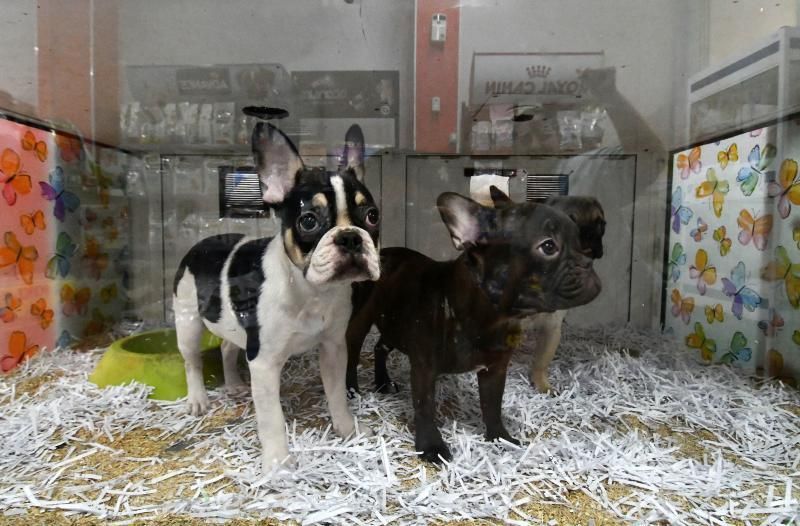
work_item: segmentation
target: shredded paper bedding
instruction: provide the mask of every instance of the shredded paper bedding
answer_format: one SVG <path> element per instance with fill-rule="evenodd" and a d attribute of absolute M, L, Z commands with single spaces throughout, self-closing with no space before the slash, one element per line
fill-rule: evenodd
<path fill-rule="evenodd" d="M 57 510 L 68 515 L 90 515 L 119 525 L 175 513 L 214 521 L 242 517 L 292 519 L 304 524 L 426 524 L 433 520 L 496 519 L 509 524 L 556 523 L 531 511 L 532 506 L 572 505 L 570 495 L 582 494 L 620 522 L 686 524 L 792 524 L 800 522 L 800 393 L 775 382 L 762 383 L 725 366 L 700 366 L 680 345 L 660 335 L 623 328 L 566 329 L 550 375 L 557 396 L 537 394 L 526 379 L 530 353 L 518 353 L 509 372 L 503 407 L 508 429 L 523 445 L 485 442 L 474 373 L 440 378 L 438 389 L 441 428 L 454 459 L 440 468 L 415 459 L 407 358 L 396 352 L 390 358 L 390 372 L 402 387 L 396 395 L 369 393 L 373 372 L 365 365 L 359 373 L 363 393 L 350 401 L 358 420 L 374 428 L 376 436 L 341 439 L 331 431 L 315 351 L 290 360 L 284 371 L 282 391 L 290 448 L 298 464 L 292 472 L 261 473 L 255 419 L 249 394 L 232 398 L 220 390 L 211 391 L 212 410 L 201 418 L 186 414 L 184 400 L 169 403 L 149 400 L 147 387 L 139 384 L 99 389 L 86 379 L 103 351 L 80 353 L 59 350 L 39 356 L 0 383 L 0 438 L 5 449 L 0 457 L 0 510 L 7 516 L 23 515 L 33 508 Z M 150 445 L 133 454 L 122 445 L 134 437 Z"/>

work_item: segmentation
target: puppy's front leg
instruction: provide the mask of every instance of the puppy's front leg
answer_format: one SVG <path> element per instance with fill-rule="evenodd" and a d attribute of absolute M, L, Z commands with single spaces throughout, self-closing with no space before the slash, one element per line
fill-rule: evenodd
<path fill-rule="evenodd" d="M 500 351 L 494 351 L 496 360 L 485 369 L 480 370 L 478 374 L 479 394 L 483 418 L 486 428 L 486 439 L 491 441 L 501 438 L 518 445 L 519 441 L 513 438 L 505 428 L 502 418 L 502 399 L 506 380 L 507 368 L 512 352 L 506 350 L 501 358 L 495 355 Z"/>
<path fill-rule="evenodd" d="M 346 332 L 347 357 L 346 378 L 346 387 L 348 392 L 355 393 L 359 392 L 358 380 L 357 376 L 361 350 L 365 339 L 371 326 L 371 320 L 367 319 L 366 315 L 363 311 L 353 315 L 348 325 Z"/>
<path fill-rule="evenodd" d="M 381 337 L 374 347 L 374 372 L 375 384 L 377 392 L 386 394 L 399 392 L 399 386 L 390 378 L 386 364 L 389 353 L 392 351 L 392 348 L 385 344 Z"/>
<path fill-rule="evenodd" d="M 364 294 L 369 290 L 364 283 L 359 283 L 354 286 L 352 300 L 354 303 L 359 304 L 357 310 L 355 307 L 347 327 L 345 336 L 347 345 L 348 355 L 346 382 L 346 387 L 349 393 L 355 393 L 359 392 L 357 373 L 360 359 L 360 355 L 364 341 L 372 326 L 373 322 L 374 306 L 370 305 L 360 305 L 364 300 Z"/>
<path fill-rule="evenodd" d="M 530 380 L 539 392 L 544 394 L 554 392 L 548 381 L 548 369 L 561 340 L 562 323 L 566 311 L 558 311 L 553 313 L 544 313 L 538 314 L 534 324 L 537 330 L 536 340 L 530 372 Z"/>
<path fill-rule="evenodd" d="M 253 399 L 256 412 L 257 428 L 262 450 L 262 465 L 264 472 L 269 471 L 274 464 L 282 463 L 293 464 L 289 454 L 285 430 L 285 421 L 280 402 L 280 376 L 282 368 L 286 360 L 283 349 L 274 349 L 263 346 L 256 357 L 249 362 Z"/>
<path fill-rule="evenodd" d="M 209 409 L 209 399 L 204 383 L 202 358 L 200 347 L 204 327 L 199 314 L 181 305 L 181 300 L 176 297 L 175 302 L 177 345 L 184 360 L 187 383 L 187 399 L 189 413 L 196 416 L 203 414 Z"/>
<path fill-rule="evenodd" d="M 348 349 L 343 337 L 322 342 L 320 350 L 320 368 L 323 384 L 331 415 L 334 431 L 342 437 L 346 437 L 356 431 L 356 422 L 349 408 L 345 383 L 348 361 Z M 371 431 L 366 426 L 360 425 L 358 431 L 371 436 Z"/>
<path fill-rule="evenodd" d="M 436 419 L 435 385 L 436 379 L 436 374 L 431 364 L 417 363 L 412 362 L 411 369 L 411 381 L 415 426 L 415 449 L 420 452 L 423 460 L 439 464 L 443 458 L 447 462 L 452 459 L 452 455 L 444 441 L 437 426 Z M 417 354 L 425 352 L 420 349 Z"/>
<path fill-rule="evenodd" d="M 231 341 L 224 340 L 221 345 L 221 350 L 223 361 L 223 369 L 225 384 L 225 390 L 230 394 L 235 395 L 247 391 L 247 386 L 243 381 L 239 373 L 238 366 L 239 348 L 235 346 Z"/>

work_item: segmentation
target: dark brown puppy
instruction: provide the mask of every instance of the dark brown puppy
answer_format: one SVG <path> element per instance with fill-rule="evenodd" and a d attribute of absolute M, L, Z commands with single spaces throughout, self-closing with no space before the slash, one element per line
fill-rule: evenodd
<path fill-rule="evenodd" d="M 416 447 L 424 459 L 434 461 L 452 458 L 436 424 L 435 384 L 437 375 L 477 371 L 481 407 L 488 440 L 502 438 L 516 443 L 502 423 L 501 409 L 507 366 L 519 338 L 519 319 L 540 312 L 549 312 L 588 303 L 600 292 L 600 282 L 592 267 L 592 260 L 581 252 L 578 228 L 568 216 L 549 206 L 531 203 L 511 204 L 499 209 L 484 207 L 472 200 L 453 193 L 443 193 L 436 202 L 454 244 L 463 253 L 454 261 L 438 262 L 410 249 L 394 248 L 381 250 L 381 278 L 378 282 L 357 284 L 353 298 L 355 305 L 347 333 L 349 358 L 347 384 L 350 389 L 357 390 L 356 370 L 363 341 L 373 323 L 380 329 L 383 347 L 376 352 L 385 354 L 386 349 L 397 348 L 409 356 L 411 365 L 411 387 L 415 413 Z M 375 361 L 383 366 L 378 382 L 387 381 L 384 355 Z"/>
<path fill-rule="evenodd" d="M 553 196 L 541 202 L 565 212 L 579 227 L 581 246 L 584 254 L 595 260 L 603 256 L 603 240 L 606 224 L 603 208 L 595 197 L 581 196 Z M 529 376 L 531 382 L 540 393 L 553 392 L 548 379 L 548 368 L 561 341 L 561 330 L 566 311 L 561 310 L 551 313 L 544 312 L 534 315 L 527 322 L 537 332 Z M 490 192 L 495 208 L 502 208 L 514 203 L 509 197 L 492 185 Z M 376 346 L 376 362 L 379 356 Z"/>
<path fill-rule="evenodd" d="M 574 220 L 579 229 L 580 241 L 584 253 L 595 260 L 603 257 L 603 237 L 605 233 L 606 225 L 604 210 L 596 198 L 588 196 L 554 196 L 547 199 L 542 203 L 562 211 Z M 504 205 L 499 202 L 513 203 L 509 198 L 495 187 L 490 188 L 495 207 L 499 208 Z"/>
<path fill-rule="evenodd" d="M 577 224 L 580 234 L 580 241 L 583 253 L 593 259 L 597 259 L 603 256 L 603 237 L 605 233 L 606 223 L 603 208 L 596 198 L 588 196 L 554 196 L 537 202 L 551 206 L 564 212 Z M 553 312 L 543 312 L 535 314 L 522 322 L 537 332 L 529 374 L 529 379 L 539 392 L 546 393 L 553 391 L 548 380 L 548 368 L 560 343 L 562 324 L 567 311 L 560 310 Z M 399 391 L 399 386 L 390 379 L 386 365 L 386 359 L 391 350 L 380 338 L 374 349 L 375 385 L 378 392 L 387 393 Z M 490 192 L 495 208 L 502 208 L 513 202 L 507 195 L 492 185 Z M 357 300 L 355 304 L 359 304 L 364 300 Z"/>

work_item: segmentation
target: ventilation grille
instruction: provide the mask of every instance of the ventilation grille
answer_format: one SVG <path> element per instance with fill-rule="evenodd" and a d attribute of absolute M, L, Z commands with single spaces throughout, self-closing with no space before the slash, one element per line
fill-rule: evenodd
<path fill-rule="evenodd" d="M 253 167 L 241 167 L 223 166 L 219 168 L 220 184 L 220 217 L 237 217 L 241 218 L 252 217 L 264 217 L 267 209 L 262 199 L 261 190 L 258 176 Z"/>
<path fill-rule="evenodd" d="M 569 190 L 569 178 L 568 174 L 528 174 L 526 181 L 526 201 L 539 201 L 555 195 L 567 195 Z"/>

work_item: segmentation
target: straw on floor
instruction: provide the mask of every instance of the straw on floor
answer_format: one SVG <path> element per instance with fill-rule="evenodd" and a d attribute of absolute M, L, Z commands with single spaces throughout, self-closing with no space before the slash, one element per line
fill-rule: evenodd
<path fill-rule="evenodd" d="M 519 353 L 509 374 L 503 410 L 509 429 L 524 445 L 484 442 L 474 374 L 444 377 L 438 386 L 443 433 L 455 457 L 441 469 L 418 461 L 414 455 L 407 359 L 393 352 L 389 368 L 404 389 L 392 396 L 365 392 L 351 402 L 357 417 L 377 431 L 374 437 L 337 438 L 331 431 L 314 351 L 290 361 L 284 372 L 283 401 L 296 470 L 278 475 L 260 473 L 255 420 L 249 395 L 236 398 L 212 391 L 212 412 L 200 418 L 186 414 L 183 401 L 165 403 L 148 400 L 146 386 L 136 385 L 99 389 L 86 380 L 101 351 L 85 353 L 58 351 L 44 354 L 0 382 L 0 510 L 5 517 L 23 516 L 34 509 L 56 510 L 68 516 L 89 516 L 121 524 L 170 515 L 184 515 L 211 521 L 242 517 L 293 519 L 303 524 L 425 524 L 430 522 L 492 518 L 509 524 L 558 523 L 547 510 L 586 501 L 622 522 L 685 524 L 789 524 L 800 519 L 800 393 L 779 383 L 761 383 L 724 366 L 701 367 L 677 343 L 659 335 L 622 328 L 581 330 L 565 328 L 565 337 L 551 371 L 551 383 L 561 391 L 557 396 L 540 395 L 531 388 L 525 375 L 529 354 Z M 371 372 L 365 367 L 360 377 L 362 388 L 371 385 Z"/>

